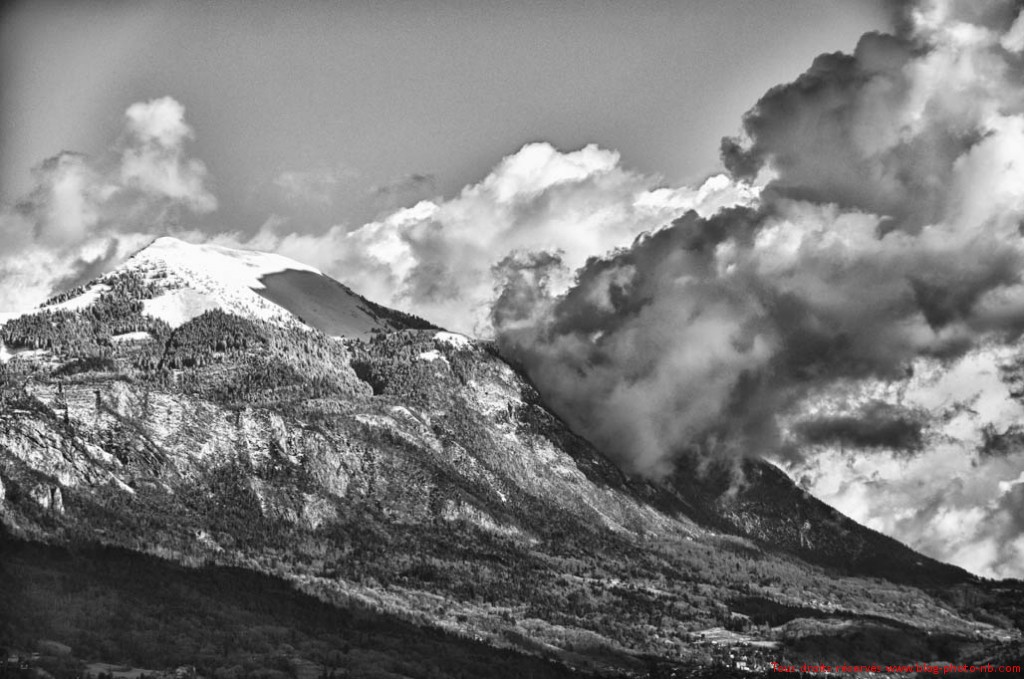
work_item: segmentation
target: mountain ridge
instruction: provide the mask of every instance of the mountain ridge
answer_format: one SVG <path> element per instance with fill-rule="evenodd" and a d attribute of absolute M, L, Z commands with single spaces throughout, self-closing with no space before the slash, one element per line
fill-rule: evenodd
<path fill-rule="evenodd" d="M 120 275 L 136 274 L 147 289 L 143 313 L 165 321 L 174 328 L 206 311 L 215 309 L 287 325 L 309 326 L 332 336 L 368 336 L 372 331 L 400 329 L 406 327 L 435 327 L 421 319 L 374 304 L 315 268 L 280 255 L 208 244 L 193 244 L 164 235 L 137 251 L 110 272 L 88 283 L 50 297 L 39 307 L 54 310 L 78 310 L 90 306 L 108 286 L 104 281 Z"/>
<path fill-rule="evenodd" d="M 335 602 L 362 602 L 424 624 L 478 637 L 490 644 L 551 656 L 592 671 L 634 671 L 644 656 L 691 667 L 713 657 L 712 648 L 694 639 L 702 629 L 736 627 L 735 643 L 762 643 L 779 657 L 799 648 L 808 626 L 824 640 L 836 636 L 823 621 L 839 621 L 880 634 L 892 650 L 902 648 L 899 639 L 939 633 L 964 655 L 981 643 L 1014 643 L 1021 634 L 1006 615 L 1011 597 L 996 599 L 982 582 L 857 525 L 798 489 L 781 471 L 760 460 L 743 463 L 747 488 L 730 494 L 726 468 L 703 471 L 683 460 L 674 476 L 660 483 L 630 478 L 551 412 L 529 380 L 491 345 L 432 328 L 388 326 L 357 337 L 333 338 L 291 316 L 240 315 L 222 307 L 203 310 L 176 326 L 148 313 L 146 302 L 166 293 L 150 269 L 119 268 L 77 293 L 0 327 L 9 355 L 0 366 L 0 475 L 2 523 L 17 537 L 57 544 L 106 544 L 187 563 L 219 564 L 269 574 Z"/>

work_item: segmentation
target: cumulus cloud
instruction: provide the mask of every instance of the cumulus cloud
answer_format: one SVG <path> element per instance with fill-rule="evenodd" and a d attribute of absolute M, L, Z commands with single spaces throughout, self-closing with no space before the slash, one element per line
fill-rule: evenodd
<path fill-rule="evenodd" d="M 688 209 L 710 214 L 723 206 L 752 201 L 757 190 L 719 175 L 697 188 L 666 188 L 655 178 L 623 168 L 618 153 L 591 145 L 576 151 L 562 152 L 545 143 L 534 143 L 503 159 L 482 182 L 465 187 L 458 196 L 446 201 L 424 200 L 354 230 L 339 225 L 322 234 L 277 234 L 266 228 L 246 243 L 252 247 L 270 249 L 317 265 L 375 301 L 415 313 L 451 329 L 484 336 L 490 335 L 490 306 L 495 296 L 496 266 L 515 252 L 556 254 L 564 266 L 550 282 L 552 292 L 564 291 L 574 270 L 590 257 L 629 244 L 639 233 L 662 226 Z"/>
<path fill-rule="evenodd" d="M 540 299 L 529 312 L 494 311 L 504 347 L 520 356 L 564 403 L 564 411 L 618 433 L 607 444 L 623 459 L 645 470 L 689 448 L 752 451 L 773 445 L 772 413 L 823 380 L 867 376 L 895 377 L 916 356 L 956 356 L 987 336 L 1015 337 L 1022 327 L 1020 222 L 1024 212 L 1021 190 L 1022 90 L 1015 77 L 1020 61 L 1000 45 L 1010 26 L 965 24 L 954 18 L 956 3 L 929 3 L 900 35 L 865 35 L 853 55 L 824 55 L 797 81 L 771 89 L 744 118 L 744 136 L 723 142 L 723 159 L 736 178 L 751 178 L 767 169 L 773 175 L 756 209 L 727 210 L 709 218 L 692 213 L 620 252 L 586 264 L 569 293 Z"/>
<path fill-rule="evenodd" d="M 184 119 L 184 107 L 172 98 L 167 97 L 131 105 L 126 111 L 124 135 L 105 156 L 94 158 L 66 151 L 42 162 L 33 172 L 34 188 L 16 204 L 0 206 L 0 239 L 5 244 L 0 256 L 0 310 L 25 310 L 41 302 L 55 287 L 70 285 L 100 273 L 124 255 L 164 232 L 185 213 L 206 213 L 216 208 L 216 200 L 206 187 L 208 178 L 205 166 L 200 161 L 186 157 L 185 146 L 193 132 Z"/>
<path fill-rule="evenodd" d="M 1019 3 L 1004 1 L 929 0 L 897 4 L 901 19 L 895 35 L 865 34 L 852 54 L 823 54 L 796 81 L 773 88 L 744 116 L 742 134 L 722 141 L 722 158 L 736 182 L 770 177 L 756 204 L 708 215 L 691 213 L 615 252 L 586 262 L 566 292 L 554 288 L 536 260 L 509 261 L 492 316 L 502 350 L 520 360 L 559 413 L 625 466 L 652 476 L 669 474 L 678 455 L 770 455 L 799 475 L 815 467 L 824 450 L 866 464 L 859 473 L 832 458 L 813 490 L 855 516 L 928 552 L 985 573 L 1022 573 L 1009 556 L 1022 542 L 1008 513 L 1016 504 L 1016 490 L 991 503 L 994 486 L 1024 467 L 1024 452 L 979 460 L 980 424 L 956 433 L 958 445 L 925 446 L 920 422 L 900 408 L 864 403 L 787 428 L 779 425 L 782 414 L 811 410 L 822 392 L 840 383 L 901 383 L 922 360 L 949 366 L 984 347 L 1014 342 L 1024 328 L 1024 246 L 1021 225 L 1024 218 L 1024 116 Z M 960 486 L 919 482 L 947 469 Z M 893 470 L 926 458 L 915 478 Z M 930 404 L 929 417 L 943 417 L 943 404 Z M 914 501 L 892 500 L 905 491 Z"/>
<path fill-rule="evenodd" d="M 132 104 L 126 111 L 126 130 L 129 138 L 121 157 L 120 178 L 124 187 L 137 189 L 156 198 L 181 204 L 196 212 L 209 212 L 216 208 L 216 199 L 204 186 L 208 176 L 205 166 L 199 159 L 184 158 L 184 142 L 192 137 L 192 130 L 184 121 L 184 106 L 169 96 L 154 100 Z"/>

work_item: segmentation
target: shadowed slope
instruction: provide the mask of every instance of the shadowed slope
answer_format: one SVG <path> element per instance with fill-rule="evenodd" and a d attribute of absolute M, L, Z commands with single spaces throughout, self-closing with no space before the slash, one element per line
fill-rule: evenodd
<path fill-rule="evenodd" d="M 374 330 L 388 329 L 425 328 L 435 327 L 425 321 L 381 307 L 368 301 L 334 279 L 318 273 L 298 270 L 287 270 L 266 275 L 259 279 L 264 289 L 254 289 L 259 295 L 294 314 L 306 324 L 330 336 L 367 337 Z"/>
<path fill-rule="evenodd" d="M 69 645 L 74 658 L 63 658 L 51 668 L 58 677 L 82 676 L 74 662 L 116 657 L 137 667 L 156 668 L 194 665 L 203 676 L 233 676 L 277 669 L 295 676 L 315 676 L 329 669 L 342 676 L 464 677 L 469 676 L 548 678 L 582 676 L 555 662 L 476 642 L 454 634 L 422 626 L 345 601 L 324 601 L 279 579 L 238 568 L 211 566 L 188 568 L 165 560 L 116 548 L 94 546 L 71 549 L 12 540 L 0 529 L 0 640 L 17 648 L 33 648 L 37 639 L 53 639 Z"/>
<path fill-rule="evenodd" d="M 261 296 L 293 313 L 308 325 L 331 336 L 366 336 L 380 324 L 349 288 L 326 276 L 311 272 L 290 270 L 263 276 L 259 281 L 266 287 L 255 290 Z"/>

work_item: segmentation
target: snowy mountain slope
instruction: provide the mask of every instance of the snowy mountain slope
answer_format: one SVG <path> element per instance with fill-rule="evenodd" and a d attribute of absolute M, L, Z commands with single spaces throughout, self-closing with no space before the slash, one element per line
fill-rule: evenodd
<path fill-rule="evenodd" d="M 362 298 L 355 295 L 346 287 L 331 278 L 317 272 L 288 269 L 283 271 L 266 274 L 259 279 L 260 287 L 253 289 L 263 298 L 289 311 L 306 324 L 330 336 L 365 337 L 375 330 L 394 329 L 375 315 Z"/>
<path fill-rule="evenodd" d="M 285 325 L 313 327 L 331 336 L 368 336 L 373 330 L 391 330 L 407 326 L 394 314 L 381 313 L 382 309 L 312 267 L 276 254 L 189 243 L 170 237 L 162 237 L 141 250 L 113 271 L 91 283 L 58 296 L 43 305 L 50 311 L 74 311 L 90 307 L 109 286 L 104 282 L 112 276 L 128 273 L 138 274 L 151 290 L 144 302 L 144 314 L 163 320 L 173 329 L 211 309 Z"/>

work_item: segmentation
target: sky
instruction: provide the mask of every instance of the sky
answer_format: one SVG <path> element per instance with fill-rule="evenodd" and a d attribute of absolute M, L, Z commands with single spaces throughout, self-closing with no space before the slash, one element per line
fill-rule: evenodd
<path fill-rule="evenodd" d="M 553 410 L 626 470 L 663 481 L 681 456 L 728 465 L 747 455 L 772 460 L 808 490 L 855 518 L 928 554 L 990 577 L 1024 577 L 1024 407 L 1018 400 L 1024 309 L 1024 24 L 1020 0 L 775 1 L 672 3 L 28 3 L 10 6 L 0 18 L 0 311 L 17 312 L 105 272 L 157 236 L 272 251 L 317 267 L 375 301 L 422 316 L 446 328 L 491 340 L 524 367 Z"/>
<path fill-rule="evenodd" d="M 884 27 L 888 17 L 877 3 L 818 0 L 655 2 L 232 2 L 35 2 L 9 3 L 0 17 L 0 199 L 12 203 L 32 187 L 31 167 L 63 150 L 100 155 L 121 132 L 123 114 L 128 105 L 169 95 L 182 104 L 195 135 L 189 150 L 207 165 L 220 209 L 197 221 L 209 227 L 254 231 L 272 214 L 293 219 L 293 226 L 309 230 L 322 223 L 357 225 L 422 197 L 451 196 L 528 142 L 545 141 L 564 151 L 592 144 L 620 152 L 623 164 L 675 184 L 695 180 L 718 169 L 718 139 L 737 130 L 740 116 L 766 88 L 804 70 L 816 54 L 848 47 L 866 30 Z"/>

